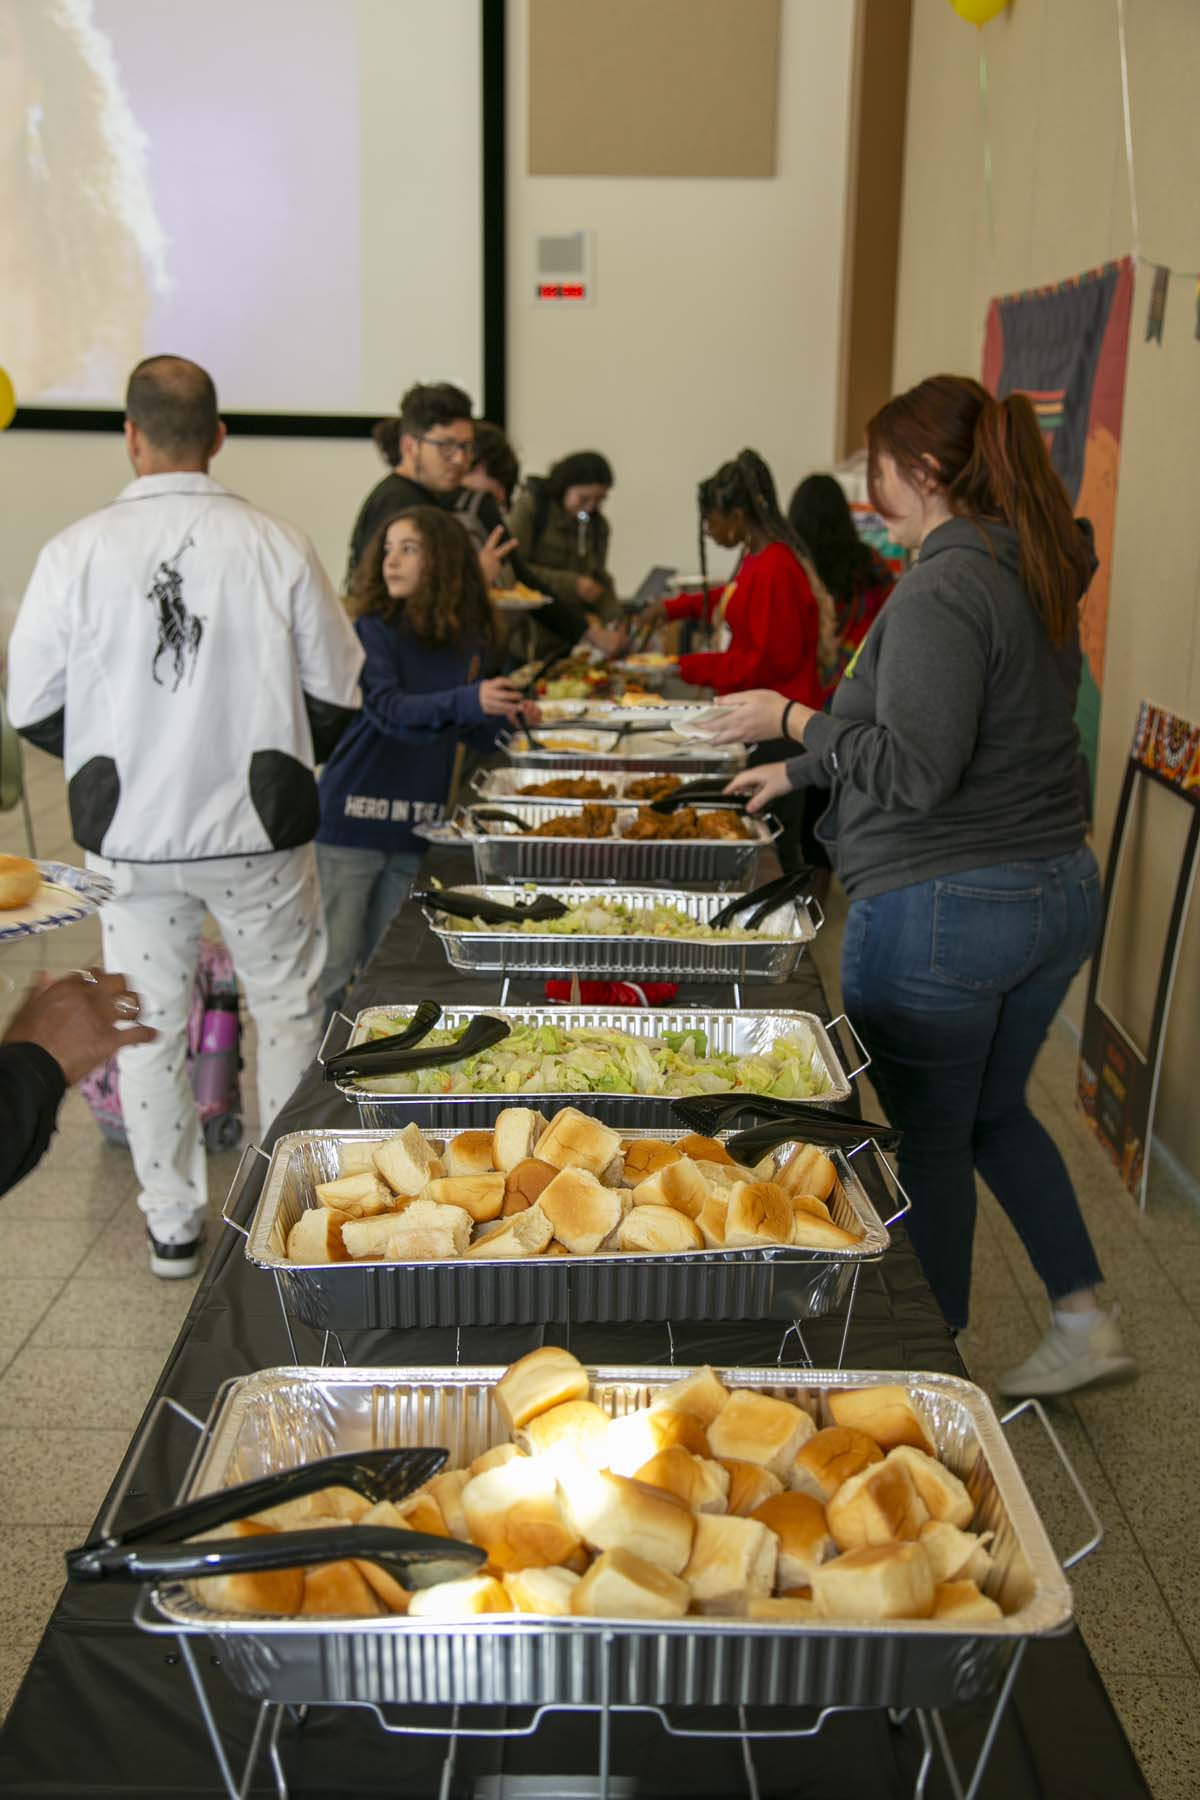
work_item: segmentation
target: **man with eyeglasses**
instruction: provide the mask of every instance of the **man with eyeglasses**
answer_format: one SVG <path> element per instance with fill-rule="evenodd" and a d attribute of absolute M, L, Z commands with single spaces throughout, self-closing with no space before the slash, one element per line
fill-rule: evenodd
<path fill-rule="evenodd" d="M 362 506 L 352 533 L 347 586 L 362 555 L 378 528 L 406 508 L 419 505 L 445 505 L 475 462 L 475 445 L 470 396 L 449 382 L 413 385 L 401 399 L 399 417 L 383 421 L 374 429 L 374 439 L 391 472 L 373 489 Z"/>

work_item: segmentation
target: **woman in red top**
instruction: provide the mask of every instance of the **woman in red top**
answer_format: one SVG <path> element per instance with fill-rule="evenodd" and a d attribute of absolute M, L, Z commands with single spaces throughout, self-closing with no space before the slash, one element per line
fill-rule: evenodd
<path fill-rule="evenodd" d="M 770 469 L 756 452 L 747 448 L 698 487 L 701 567 L 706 572 L 705 536 L 724 548 L 742 547 L 743 553 L 732 580 L 722 588 L 709 588 L 657 604 L 655 611 L 669 619 L 706 619 L 728 634 L 728 647 L 682 656 L 679 673 L 685 681 L 723 694 L 764 686 L 818 709 L 822 696 L 817 657 L 820 617 L 818 604 L 800 558 L 800 543 L 781 514 Z"/>

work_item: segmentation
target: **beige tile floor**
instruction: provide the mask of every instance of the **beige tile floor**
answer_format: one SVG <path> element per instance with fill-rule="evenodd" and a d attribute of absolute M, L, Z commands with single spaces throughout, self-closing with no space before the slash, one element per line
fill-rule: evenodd
<path fill-rule="evenodd" d="M 1150 1211 L 1142 1220 L 1074 1110 L 1074 1048 L 1066 1032 L 1048 1042 L 1034 1078 L 1035 1105 L 1063 1148 L 1142 1371 L 1137 1384 L 1054 1404 L 1053 1421 L 1105 1520 L 1106 1542 L 1075 1578 L 1077 1617 L 1158 1800 L 1188 1800 L 1200 1790 L 1200 1590 L 1191 1553 L 1200 1475 L 1200 1206 L 1159 1160 L 1152 1165 Z M 61 1585 L 61 1553 L 87 1530 L 184 1316 L 194 1284 L 159 1282 L 149 1273 L 129 1158 L 101 1141 L 78 1095 L 65 1102 L 57 1136 L 42 1166 L 3 1205 L 22 1228 L 5 1232 L 0 1267 L 0 1521 L 9 1551 L 0 1566 L 0 1711 L 7 1708 Z M 973 1374 L 985 1386 L 1036 1342 L 1045 1314 L 1039 1287 L 1005 1218 L 985 1194 L 976 1251 L 973 1327 L 964 1349 Z M 1086 1521 L 1034 1423 L 1020 1421 L 1013 1442 L 1056 1544 L 1064 1551 L 1083 1539 Z M 0 970 L 20 989 L 40 968 L 67 970 L 98 958 L 98 931 L 85 923 L 4 952 Z M 41 856 L 79 861 L 67 825 L 60 764 L 27 751 L 27 776 Z M 837 956 L 845 905 L 834 900 L 818 959 L 832 999 L 838 995 Z M 232 1154 L 209 1160 L 212 1231 L 237 1158 Z M 25 849 L 20 812 L 0 816 L 0 852 Z"/>

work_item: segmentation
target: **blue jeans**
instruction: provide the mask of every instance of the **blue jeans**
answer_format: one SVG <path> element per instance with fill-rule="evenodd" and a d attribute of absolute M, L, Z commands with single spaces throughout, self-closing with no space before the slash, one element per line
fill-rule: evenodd
<path fill-rule="evenodd" d="M 852 903 L 842 951 L 845 1007 L 873 1057 L 871 1076 L 892 1123 L 905 1134 L 899 1157 L 901 1177 L 913 1201 L 908 1230 L 940 1306 L 955 1331 L 967 1324 L 978 1170 L 1004 1208 L 1053 1300 L 1098 1283 L 1102 1275 L 1065 1166 L 1051 1137 L 1032 1115 L 1024 1093 L 1035 1059 L 1073 978 L 1095 948 L 1103 909 L 1099 870 L 1087 846 L 1062 857 L 971 869 Z"/>
<path fill-rule="evenodd" d="M 329 1011 L 340 1007 L 356 971 L 366 964 L 408 895 L 421 860 L 420 852 L 388 853 L 371 849 L 317 843 L 316 852 L 328 941 L 326 961 L 320 981 L 321 997 Z"/>

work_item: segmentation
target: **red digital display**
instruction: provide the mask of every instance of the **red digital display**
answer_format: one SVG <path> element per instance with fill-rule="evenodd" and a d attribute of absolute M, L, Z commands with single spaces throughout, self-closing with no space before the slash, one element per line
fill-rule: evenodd
<path fill-rule="evenodd" d="M 580 283 L 539 283 L 536 292 L 540 300 L 572 300 L 581 301 L 585 299 L 585 286 Z"/>

